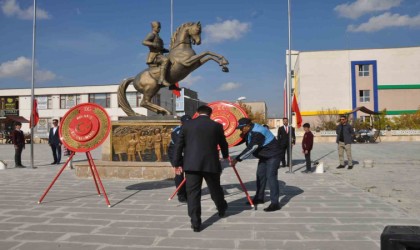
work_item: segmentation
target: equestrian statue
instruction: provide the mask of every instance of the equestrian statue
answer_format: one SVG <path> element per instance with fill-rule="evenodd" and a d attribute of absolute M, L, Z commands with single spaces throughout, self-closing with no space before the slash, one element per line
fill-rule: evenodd
<path fill-rule="evenodd" d="M 227 66 L 229 63 L 223 56 L 209 51 L 204 52 L 197 55 L 192 48 L 191 44 L 201 45 L 201 26 L 200 22 L 191 22 L 182 24 L 174 33 L 171 39 L 170 50 L 164 49 L 164 44 L 159 35 L 161 27 L 159 22 L 155 21 L 151 23 L 152 28 L 152 32 L 147 35 L 142 44 L 148 47 L 150 51 L 147 60 L 149 68 L 144 70 L 135 76 L 123 80 L 120 85 L 118 91 L 118 102 L 121 107 L 128 116 L 135 116 L 140 114 L 135 113 L 128 102 L 126 95 L 127 87 L 132 83 L 135 89 L 144 95 L 143 96 L 140 106 L 159 114 L 166 115 L 172 114 L 164 108 L 151 102 L 152 97 L 159 92 L 160 88 L 167 87 L 172 90 L 178 88 L 175 84 L 182 80 L 192 72 L 210 60 L 217 62 L 221 67 L 223 72 L 229 72 Z M 167 56 L 164 55 L 169 52 Z"/>

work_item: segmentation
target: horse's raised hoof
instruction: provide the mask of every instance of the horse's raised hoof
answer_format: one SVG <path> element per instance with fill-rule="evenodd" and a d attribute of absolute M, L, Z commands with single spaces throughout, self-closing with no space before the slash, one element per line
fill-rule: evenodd
<path fill-rule="evenodd" d="M 222 66 L 222 72 L 229 72 L 229 70 L 226 66 Z"/>
<path fill-rule="evenodd" d="M 223 56 L 219 64 L 219 65 L 224 66 L 224 65 L 228 65 L 229 63 Z"/>

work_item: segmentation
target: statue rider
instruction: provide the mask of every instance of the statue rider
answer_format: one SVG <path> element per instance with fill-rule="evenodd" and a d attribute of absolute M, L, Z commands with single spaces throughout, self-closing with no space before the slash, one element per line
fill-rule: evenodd
<path fill-rule="evenodd" d="M 142 43 L 143 45 L 148 46 L 150 51 L 146 62 L 149 66 L 149 68 L 151 64 L 157 64 L 160 68 L 160 73 L 159 84 L 165 86 L 171 87 L 171 83 L 168 82 L 165 77 L 167 71 L 167 67 L 169 60 L 164 54 L 170 52 L 166 48 L 165 50 L 163 40 L 160 38 L 159 33 L 161 29 L 161 23 L 156 21 L 151 22 L 152 32 L 148 34 Z"/>

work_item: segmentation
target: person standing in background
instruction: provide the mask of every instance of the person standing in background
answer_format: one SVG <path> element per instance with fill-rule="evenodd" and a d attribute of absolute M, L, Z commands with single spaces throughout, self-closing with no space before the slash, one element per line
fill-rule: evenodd
<path fill-rule="evenodd" d="M 310 130 L 310 125 L 309 123 L 305 123 L 303 126 L 305 133 L 302 140 L 302 153 L 304 154 L 306 163 L 306 170 L 302 171 L 302 173 L 312 173 L 311 164 L 311 159 L 310 154 L 313 147 L 313 139 L 314 137 L 311 131 Z"/>
<path fill-rule="evenodd" d="M 280 147 L 282 151 L 281 158 L 282 167 L 290 166 L 289 165 L 289 163 L 291 159 L 289 149 L 289 134 L 291 131 L 292 139 L 292 146 L 295 145 L 296 136 L 295 135 L 295 129 L 291 126 L 289 126 L 288 122 L 288 118 L 284 117 L 283 120 L 283 124 L 285 124 L 278 129 L 277 137 Z M 287 162 L 285 158 L 287 153 Z"/>
<path fill-rule="evenodd" d="M 24 148 L 25 150 L 25 140 L 23 132 L 21 129 L 22 124 L 20 123 L 22 122 L 16 122 L 15 125 L 15 129 L 12 133 L 12 141 L 14 145 L 15 151 L 15 157 L 14 155 L 15 162 L 15 167 L 18 168 L 24 168 L 26 167 L 22 165 L 21 160 L 21 155 Z"/>
<path fill-rule="evenodd" d="M 340 117 L 340 123 L 336 128 L 336 133 L 337 135 L 336 142 L 338 145 L 338 152 L 340 165 L 336 168 L 338 169 L 345 168 L 344 155 L 344 151 L 346 152 L 348 161 L 348 168 L 349 170 L 353 168 L 353 165 L 351 149 L 351 145 L 353 141 L 353 137 L 354 133 L 353 127 L 347 122 L 347 117 L 343 115 L 341 116 Z"/>
<path fill-rule="evenodd" d="M 61 158 L 61 145 L 62 145 L 61 141 L 59 137 L 59 130 L 58 121 L 57 119 L 53 119 L 53 127 L 50 129 L 49 134 L 48 144 L 49 144 L 52 150 L 53 156 L 54 161 L 50 164 L 60 164 Z"/>

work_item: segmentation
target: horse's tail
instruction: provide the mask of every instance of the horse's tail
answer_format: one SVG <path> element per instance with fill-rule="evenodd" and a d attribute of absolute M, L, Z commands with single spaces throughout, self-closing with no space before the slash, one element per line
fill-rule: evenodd
<path fill-rule="evenodd" d="M 120 83 L 118 90 L 118 103 L 126 114 L 129 116 L 134 116 L 138 115 L 131 107 L 127 99 L 126 95 L 126 91 L 130 83 L 131 83 L 134 81 L 134 77 L 129 77 L 131 78 L 125 79 Z"/>

